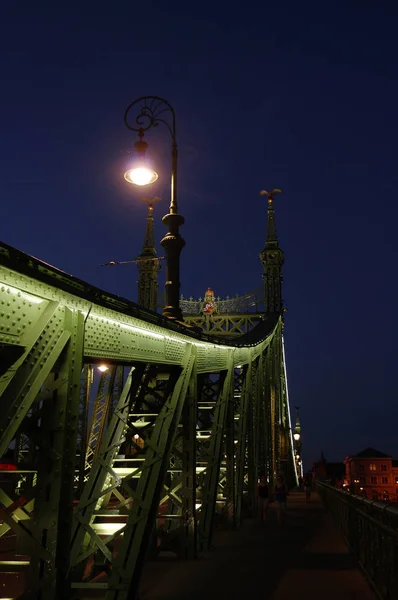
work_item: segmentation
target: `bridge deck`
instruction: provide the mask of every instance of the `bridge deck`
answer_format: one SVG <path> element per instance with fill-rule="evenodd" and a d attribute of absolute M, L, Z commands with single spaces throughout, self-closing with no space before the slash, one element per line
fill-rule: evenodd
<path fill-rule="evenodd" d="M 203 554 L 200 560 L 193 562 L 160 561 L 148 563 L 145 569 L 141 587 L 140 600 L 214 600 L 222 598 L 240 599 L 259 598 L 278 600 L 289 600 L 293 597 L 310 599 L 375 600 L 375 596 L 347 548 L 330 516 L 323 507 L 317 495 L 312 494 L 310 504 L 305 502 L 304 494 L 294 491 L 289 497 L 286 525 L 281 529 L 277 523 L 275 508 L 271 507 L 268 522 L 262 526 L 257 520 L 246 520 L 239 531 L 218 531 L 214 537 L 215 547 L 212 551 Z"/>

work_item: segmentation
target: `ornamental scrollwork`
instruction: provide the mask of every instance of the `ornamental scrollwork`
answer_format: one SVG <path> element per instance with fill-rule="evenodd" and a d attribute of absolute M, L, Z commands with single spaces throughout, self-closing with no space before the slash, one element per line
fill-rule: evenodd
<path fill-rule="evenodd" d="M 165 100 L 157 96 L 146 96 L 137 99 L 128 106 L 125 112 L 124 121 L 127 128 L 133 131 L 140 133 L 141 135 L 152 127 L 157 127 L 161 122 L 166 126 L 174 141 L 176 136 L 176 132 L 175 113 L 173 107 Z M 135 118 L 133 122 L 129 121 L 129 115 L 134 107 L 139 110 L 138 115 L 135 111 Z M 163 118 L 171 115 L 171 119 Z"/>

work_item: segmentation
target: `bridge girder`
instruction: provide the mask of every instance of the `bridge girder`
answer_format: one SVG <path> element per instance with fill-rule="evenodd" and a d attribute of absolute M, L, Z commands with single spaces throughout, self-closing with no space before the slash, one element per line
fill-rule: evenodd
<path fill-rule="evenodd" d="M 69 598 L 71 584 L 77 596 L 87 588 L 96 588 L 95 567 L 103 568 L 107 600 L 123 600 L 135 596 L 146 551 L 161 551 L 170 539 L 182 556 L 195 557 L 198 547 L 209 547 L 215 510 L 234 526 L 239 526 L 243 510 L 243 499 L 247 499 L 249 513 L 255 510 L 257 480 L 260 472 L 266 471 L 272 479 L 283 463 L 282 451 L 294 461 L 287 432 L 290 426 L 282 344 L 283 320 L 276 318 L 262 335 L 228 341 L 205 338 L 143 311 L 142 317 L 134 304 L 84 288 L 84 284 L 32 259 L 26 263 L 12 263 L 0 253 L 0 342 L 6 368 L 0 379 L 0 445 L 3 455 L 12 450 L 21 432 L 31 440 L 35 461 L 21 494 L 22 463 L 0 492 L 2 521 L 0 537 L 12 529 L 29 558 L 29 582 L 25 597 L 47 600 Z M 101 422 L 102 436 L 98 436 L 87 481 L 81 481 L 81 457 L 76 465 L 76 452 L 87 451 L 87 439 L 80 421 L 87 416 L 88 384 L 82 373 L 86 365 L 102 360 L 130 373 L 123 375 L 124 388 L 105 402 L 101 409 L 110 416 Z M 136 431 L 143 446 L 132 456 L 142 458 L 140 467 L 122 467 L 121 446 Z M 81 495 L 77 508 L 73 510 L 72 496 L 80 472 Z M 136 423 L 148 422 L 139 430 Z"/>

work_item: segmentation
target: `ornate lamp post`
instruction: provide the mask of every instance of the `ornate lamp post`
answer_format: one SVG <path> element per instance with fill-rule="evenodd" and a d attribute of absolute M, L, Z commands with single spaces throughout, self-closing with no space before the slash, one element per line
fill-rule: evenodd
<path fill-rule="evenodd" d="M 296 405 L 296 422 L 294 431 L 293 436 L 295 442 L 294 447 L 295 445 L 295 459 L 297 472 L 298 476 L 302 476 L 302 468 L 301 447 L 302 443 L 301 442 L 301 426 L 300 422 L 299 413 L 300 407 Z"/>
<path fill-rule="evenodd" d="M 125 173 L 125 180 L 136 185 L 147 185 L 157 180 L 158 176 L 156 172 L 149 168 L 145 161 L 145 155 L 148 144 L 143 141 L 144 132 L 162 123 L 166 126 L 172 138 L 171 153 L 171 196 L 169 212 L 162 220 L 169 230 L 160 242 L 165 251 L 166 261 L 166 281 L 165 285 L 166 297 L 166 305 L 163 309 L 163 316 L 182 321 L 182 313 L 179 305 L 180 273 L 180 255 L 185 242 L 179 233 L 179 227 L 184 224 L 184 217 L 178 213 L 177 194 L 177 157 L 176 126 L 175 111 L 167 101 L 157 96 L 147 96 L 139 98 L 130 104 L 125 111 L 124 122 L 128 129 L 137 132 L 139 139 L 134 145 L 140 160 L 140 164 Z M 137 110 L 134 124 L 128 121 L 128 116 L 132 109 Z"/>

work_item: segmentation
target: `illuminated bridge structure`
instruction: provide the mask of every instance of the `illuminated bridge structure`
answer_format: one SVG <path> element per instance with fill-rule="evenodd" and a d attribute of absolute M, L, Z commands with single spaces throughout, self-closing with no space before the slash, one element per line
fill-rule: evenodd
<path fill-rule="evenodd" d="M 0 571 L 20 571 L 18 597 L 45 600 L 80 598 L 97 590 L 108 600 L 134 599 L 145 559 L 168 551 L 181 558 L 196 558 L 198 551 L 209 548 L 215 523 L 238 529 L 244 514 L 255 514 L 258 476 L 264 474 L 273 482 L 277 474 L 283 472 L 290 487 L 296 485 L 283 335 L 283 312 L 281 296 L 281 251 L 272 242 L 273 224 L 269 220 L 268 245 L 261 255 L 266 279 L 265 310 L 251 330 L 241 335 L 210 335 L 105 292 L 5 244 L 0 244 L 0 545 Z M 106 580 L 97 578 L 99 570 L 106 573 Z"/>

